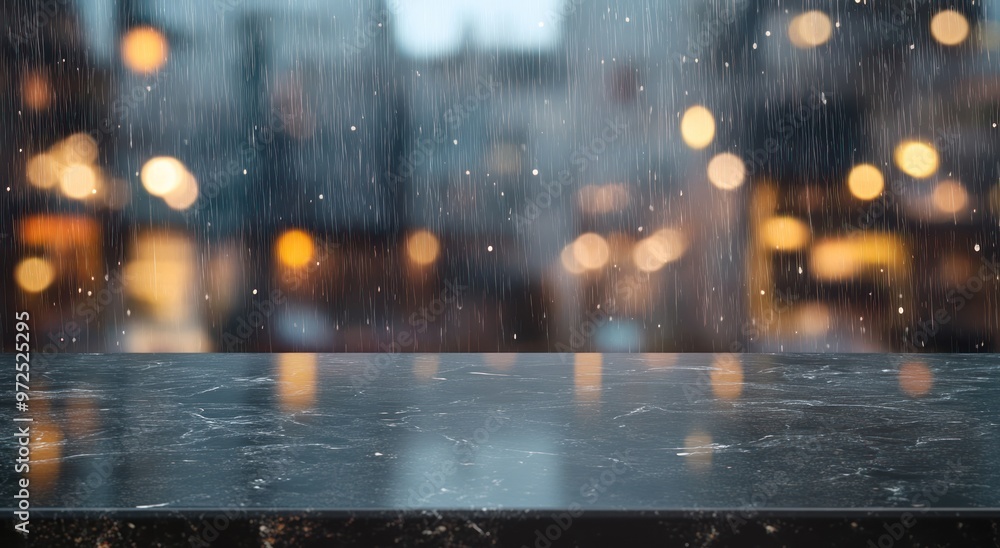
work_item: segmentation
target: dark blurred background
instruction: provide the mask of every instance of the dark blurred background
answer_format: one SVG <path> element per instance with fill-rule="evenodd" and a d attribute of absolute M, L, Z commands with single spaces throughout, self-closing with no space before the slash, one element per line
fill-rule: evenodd
<path fill-rule="evenodd" d="M 14 350 L 14 312 L 30 311 L 36 352 L 405 351 L 637 351 L 994 352 L 998 350 L 1000 147 L 1000 2 L 867 1 L 863 2 L 518 0 L 505 2 L 258 0 L 6 0 L 0 8 L 0 157 L 3 257 L 2 348 Z"/>

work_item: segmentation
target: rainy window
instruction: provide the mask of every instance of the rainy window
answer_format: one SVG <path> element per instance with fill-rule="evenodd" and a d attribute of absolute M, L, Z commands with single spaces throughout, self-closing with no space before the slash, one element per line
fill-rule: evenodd
<path fill-rule="evenodd" d="M 1000 350 L 1000 127 L 1000 2 L 707 0 L 321 1 L 7 0 L 0 7 L 0 148 L 5 313 L 0 330 L 13 334 L 15 313 L 29 311 L 40 354 L 87 352 L 389 351 L 562 352 L 994 352 Z"/>

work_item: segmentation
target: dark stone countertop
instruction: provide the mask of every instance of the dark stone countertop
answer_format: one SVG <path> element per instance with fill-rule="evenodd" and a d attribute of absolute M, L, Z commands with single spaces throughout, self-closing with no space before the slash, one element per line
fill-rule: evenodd
<path fill-rule="evenodd" d="M 453 535 L 457 526 L 473 540 L 449 541 L 493 544 L 507 527 L 509 543 L 533 545 L 532 534 L 556 523 L 562 542 L 594 543 L 602 529 L 633 520 L 632 532 L 674 520 L 673 531 L 732 540 L 760 530 L 763 546 L 794 528 L 795 520 L 818 520 L 837 530 L 854 528 L 854 543 L 903 530 L 894 545 L 920 541 L 918 526 L 893 527 L 901 520 L 967 520 L 966 535 L 983 519 L 981 541 L 996 541 L 1000 496 L 1000 357 L 991 355 L 802 355 L 445 354 L 439 355 L 280 354 L 120 355 L 61 355 L 33 365 L 30 410 L 16 416 L 32 418 L 31 539 L 72 530 L 94 530 L 95 523 L 151 534 L 170 523 L 184 546 L 206 536 L 204 516 L 228 522 L 219 538 L 245 530 L 244 545 L 257 545 L 280 524 L 283 531 L 302 531 L 287 520 L 311 519 L 310 531 L 325 530 L 343 542 L 343 525 L 354 520 L 352 538 L 361 542 L 364 519 L 402 524 L 392 541 L 431 542 L 440 526 Z M 19 475 L 8 465 L 0 478 L 3 493 L 14 493 Z M 554 520 L 561 513 L 576 518 L 578 526 L 564 528 Z M 7 436 L 5 453 L 15 455 L 17 443 Z M 529 538 L 510 536 L 514 521 Z"/>

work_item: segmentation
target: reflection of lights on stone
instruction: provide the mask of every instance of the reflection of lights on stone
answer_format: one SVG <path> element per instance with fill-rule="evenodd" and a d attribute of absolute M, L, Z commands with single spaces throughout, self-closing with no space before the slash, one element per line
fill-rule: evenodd
<path fill-rule="evenodd" d="M 162 197 L 180 188 L 185 183 L 185 177 L 189 176 L 185 167 L 179 160 L 171 157 L 154 157 L 145 163 L 141 169 L 140 176 L 143 185 L 151 195 Z"/>
<path fill-rule="evenodd" d="M 926 364 L 917 362 L 910 362 L 902 365 L 899 370 L 899 384 L 902 391 L 907 394 L 913 397 L 923 396 L 929 393 L 933 384 L 933 372 Z"/>
<path fill-rule="evenodd" d="M 277 359 L 278 372 L 276 386 L 278 394 L 278 399 L 283 409 L 287 412 L 293 412 L 307 410 L 315 404 L 316 388 L 317 358 L 316 354 L 300 353 L 278 354 Z"/>
<path fill-rule="evenodd" d="M 717 397 L 728 400 L 733 400 L 738 398 L 742 392 L 744 376 L 743 371 L 743 366 L 739 357 L 732 354 L 719 354 L 713 362 L 710 377 L 713 392 Z"/>
<path fill-rule="evenodd" d="M 574 378 L 575 394 L 577 399 L 589 401 L 596 401 L 600 399 L 600 394 L 602 383 L 603 356 L 599 353 L 578 353 L 574 355 Z"/>
<path fill-rule="evenodd" d="M 413 373 L 417 380 L 425 382 L 432 380 L 439 370 L 440 356 L 435 354 L 422 354 L 414 356 L 413 361 Z"/>
<path fill-rule="evenodd" d="M 299 268 L 304 266 L 312 260 L 315 250 L 315 245 L 312 236 L 308 233 L 299 229 L 292 229 L 283 233 L 276 242 L 275 247 L 275 252 L 280 262 L 284 265 L 290 268 Z"/>
<path fill-rule="evenodd" d="M 767 219 L 760 226 L 760 236 L 763 243 L 770 249 L 781 251 L 791 251 L 803 248 L 811 238 L 811 233 L 808 226 L 802 220 L 788 216 L 779 216 Z"/>
<path fill-rule="evenodd" d="M 606 240 L 596 233 L 586 233 L 577 238 L 572 245 L 573 256 L 577 264 L 586 269 L 592 270 L 603 267 L 608 261 L 610 257 L 610 249 Z"/>
<path fill-rule="evenodd" d="M 746 176 L 746 168 L 742 160 L 737 156 L 731 153 L 720 153 L 712 158 L 707 167 L 707 174 L 710 181 L 713 185 L 720 189 L 727 190 L 734 190 L 742 185 Z"/>
<path fill-rule="evenodd" d="M 21 87 L 22 99 L 26 107 L 32 110 L 37 111 L 45 110 L 50 105 L 53 94 L 49 79 L 45 74 L 37 72 L 29 72 L 24 76 Z"/>
<path fill-rule="evenodd" d="M 676 363 L 677 359 L 677 354 L 646 353 L 642 355 L 643 364 L 650 370 L 671 370 Z"/>
<path fill-rule="evenodd" d="M 693 432 L 684 439 L 684 451 L 680 454 L 685 457 L 686 464 L 692 471 L 699 472 L 703 472 L 711 468 L 713 452 L 714 450 L 712 437 L 708 434 L 703 432 Z"/>
<path fill-rule="evenodd" d="M 494 369 L 505 371 L 510 370 L 515 363 L 518 354 L 510 353 L 490 353 L 484 355 L 484 361 L 486 365 Z"/>
<path fill-rule="evenodd" d="M 937 171 L 939 164 L 939 158 L 938 153 L 932 145 L 924 142 L 916 141 L 903 141 L 895 150 L 894 158 L 897 165 L 903 172 L 915 178 L 923 179 L 931 176 Z"/>
<path fill-rule="evenodd" d="M 814 10 L 799 15 L 792 19 L 788 28 L 789 38 L 793 45 L 802 49 L 817 47 L 827 42 L 832 35 L 833 26 L 829 17 L 822 11 Z"/>
<path fill-rule="evenodd" d="M 667 264 L 675 261 L 682 257 L 687 249 L 687 242 L 684 234 L 675 229 L 665 228 L 658 231 L 649 237 L 638 242 L 633 249 L 632 258 L 637 268 L 644 272 L 654 272 L 659 270 Z"/>
<path fill-rule="evenodd" d="M 682 137 L 686 144 L 693 149 L 699 150 L 705 148 L 713 141 L 716 129 L 714 116 L 708 109 L 700 105 L 696 105 L 689 108 L 683 115 L 680 126 Z"/>
<path fill-rule="evenodd" d="M 970 26 L 967 19 L 961 14 L 953 10 L 944 10 L 935 15 L 932 19 L 930 25 L 931 33 L 935 40 L 943 45 L 950 46 L 956 46 L 964 42 L 968 36 L 970 31 Z"/>
<path fill-rule="evenodd" d="M 968 194 L 964 187 L 961 183 L 951 180 L 947 180 L 939 183 L 934 187 L 932 198 L 932 202 L 935 208 L 942 213 L 951 214 L 959 213 L 964 210 L 968 202 Z"/>
<path fill-rule="evenodd" d="M 426 266 L 432 264 L 437 260 L 440 250 L 440 244 L 438 239 L 434 234 L 427 230 L 418 230 L 409 236 L 406 246 L 409 259 L 415 264 L 419 266 Z"/>
<path fill-rule="evenodd" d="M 854 167 L 848 176 L 848 186 L 852 195 L 858 199 L 868 201 L 877 198 L 882 192 L 884 188 L 884 178 L 880 170 L 872 164 L 861 164 Z"/>
<path fill-rule="evenodd" d="M 166 63 L 168 55 L 168 44 L 165 36 L 158 30 L 151 27 L 139 27 L 131 30 L 123 37 L 121 45 L 122 56 L 124 63 L 130 70 L 142 74 L 149 74 L 157 71 Z"/>
<path fill-rule="evenodd" d="M 15 281 L 22 290 L 29 293 L 38 293 L 43 291 L 51 285 L 55 278 L 55 267 L 47 260 L 40 257 L 31 257 L 23 260 L 15 267 L 14 273 Z"/>
<path fill-rule="evenodd" d="M 60 188 L 64 195 L 72 199 L 81 200 L 87 199 L 96 193 L 98 181 L 96 169 L 89 165 L 76 163 L 67 166 L 60 171 L 59 179 Z"/>
<path fill-rule="evenodd" d="M 63 440 L 63 435 L 57 424 L 44 419 L 33 423 L 31 428 L 30 455 L 31 462 L 28 474 L 30 485 L 37 489 L 37 494 L 42 494 L 48 491 L 59 477 L 61 463 Z"/>
<path fill-rule="evenodd" d="M 98 409 L 98 399 L 86 397 L 75 397 L 65 399 L 67 421 L 64 423 L 66 428 L 66 436 L 71 440 L 82 440 L 92 435 L 99 430 L 101 423 L 100 419 L 101 413 Z"/>

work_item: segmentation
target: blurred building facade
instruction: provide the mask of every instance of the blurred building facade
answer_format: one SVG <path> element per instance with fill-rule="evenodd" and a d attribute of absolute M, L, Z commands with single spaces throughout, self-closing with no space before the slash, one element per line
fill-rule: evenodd
<path fill-rule="evenodd" d="M 20 1 L 5 4 L 0 81 L 5 84 L 2 163 L 6 180 L 4 328 L 15 310 L 31 310 L 41 347 L 54 351 L 996 351 L 998 279 L 995 264 L 1000 197 L 995 155 L 997 26 L 994 6 L 951 7 L 909 2 L 818 6 L 721 0 L 707 3 L 567 0 L 479 5 L 465 2 L 353 2 L 228 0 L 166 3 L 142 0 Z"/>

